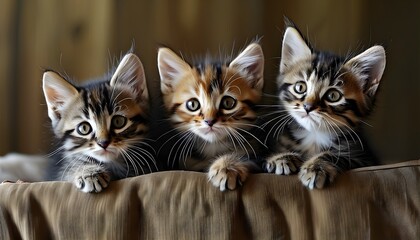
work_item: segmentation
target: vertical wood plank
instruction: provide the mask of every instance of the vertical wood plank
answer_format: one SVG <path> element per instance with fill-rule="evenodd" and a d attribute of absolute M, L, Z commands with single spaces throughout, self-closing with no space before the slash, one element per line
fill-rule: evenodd
<path fill-rule="evenodd" d="M 420 109 L 419 105 L 420 83 L 419 71 L 420 65 L 420 30 L 418 26 L 420 11 L 420 1 L 388 2 L 376 0 L 366 2 L 366 19 L 370 19 L 364 30 L 365 41 L 374 44 L 384 44 L 387 57 L 386 68 L 382 79 L 374 114 L 369 121 L 373 127 L 368 127 L 372 142 L 377 148 L 381 158 L 386 163 L 414 159 L 418 159 L 420 155 Z"/>
<path fill-rule="evenodd" d="M 12 149 L 14 129 L 13 126 L 13 118 L 14 104 L 12 96 L 15 81 L 14 76 L 14 66 L 15 54 L 14 50 L 15 46 L 14 41 L 16 27 L 15 25 L 17 2 L 13 0 L 5 0 L 0 2 L 0 77 L 0 109 L 1 113 L 0 122 L 0 155 L 4 155 Z"/>
<path fill-rule="evenodd" d="M 72 76 L 83 78 L 101 75 L 105 72 L 107 65 L 107 48 L 109 36 L 109 26 L 111 1 L 72 1 L 68 0 L 64 1 L 45 0 L 43 1 L 23 1 L 22 11 L 19 29 L 18 75 L 18 85 L 19 91 L 15 99 L 19 112 L 16 120 L 19 126 L 16 132 L 18 139 L 16 151 L 30 153 L 37 153 L 47 151 L 50 138 L 50 129 L 42 92 L 41 83 L 43 68 L 53 68 L 63 73 L 63 69 Z"/>

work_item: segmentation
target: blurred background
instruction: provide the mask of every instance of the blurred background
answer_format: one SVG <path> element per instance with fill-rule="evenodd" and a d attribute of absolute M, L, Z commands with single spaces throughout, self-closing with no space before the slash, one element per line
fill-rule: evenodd
<path fill-rule="evenodd" d="M 283 16 L 287 16 L 295 22 L 316 48 L 345 55 L 349 52 L 359 52 L 375 44 L 383 44 L 387 52 L 387 64 L 381 85 L 375 112 L 368 121 L 371 127 L 367 127 L 368 135 L 379 155 L 385 163 L 419 159 L 420 151 L 420 1 L 405 1 L 353 0 L 347 1 L 325 0 L 275 0 L 271 1 L 245 0 L 215 0 L 209 1 L 187 0 L 11 0 L 0 0 L 0 156 L 12 151 L 32 154 L 47 153 L 50 149 L 52 137 L 41 85 L 43 69 L 48 68 L 56 70 L 80 81 L 104 75 L 135 42 L 135 51 L 143 62 L 152 96 L 158 99 L 159 81 L 156 60 L 157 48 L 163 44 L 182 54 L 188 59 L 211 53 L 217 56 L 221 50 L 228 56 L 232 50 L 236 53 L 257 37 L 262 37 L 261 42 L 265 55 L 265 92 L 271 94 L 275 92 L 275 80 L 278 69 L 282 37 L 284 29 Z"/>

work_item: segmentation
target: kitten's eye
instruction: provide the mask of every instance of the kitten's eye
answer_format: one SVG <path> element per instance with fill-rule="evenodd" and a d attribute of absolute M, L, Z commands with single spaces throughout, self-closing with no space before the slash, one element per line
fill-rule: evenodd
<path fill-rule="evenodd" d="M 294 91 L 299 94 L 302 94 L 306 92 L 307 88 L 306 83 L 302 81 L 300 81 L 296 83 L 294 87 Z"/>
<path fill-rule="evenodd" d="M 191 99 L 186 102 L 186 106 L 188 110 L 193 112 L 198 110 L 200 108 L 200 104 L 198 100 L 194 98 L 192 99 Z"/>
<path fill-rule="evenodd" d="M 224 109 L 229 110 L 233 109 L 236 105 L 237 101 L 232 97 L 228 96 L 224 96 L 226 97 L 223 97 L 221 101 L 221 105 L 220 107 Z"/>
<path fill-rule="evenodd" d="M 330 102 L 335 102 L 339 101 L 342 97 L 342 93 L 337 90 L 333 89 L 331 90 L 329 90 L 326 94 L 326 100 Z"/>
<path fill-rule="evenodd" d="M 77 129 L 78 134 L 83 135 L 89 135 L 87 134 L 91 133 L 92 129 L 91 125 L 87 122 L 83 122 L 78 125 L 76 131 Z"/>
<path fill-rule="evenodd" d="M 111 124 L 114 129 L 119 129 L 123 128 L 126 124 L 127 122 L 127 118 L 123 116 L 119 115 L 116 115 L 112 118 L 111 123 Z"/>

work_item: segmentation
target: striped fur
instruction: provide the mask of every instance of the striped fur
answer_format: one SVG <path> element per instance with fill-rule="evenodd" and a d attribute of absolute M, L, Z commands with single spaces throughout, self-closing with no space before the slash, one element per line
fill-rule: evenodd
<path fill-rule="evenodd" d="M 43 87 L 49 114 L 55 134 L 59 140 L 59 147 L 53 154 L 58 157 L 52 179 L 73 182 L 78 188 L 85 192 L 99 192 L 106 188 L 111 179 L 118 179 L 142 174 L 157 170 L 154 160 L 154 153 L 147 142 L 148 122 L 148 97 L 146 83 L 142 65 L 138 57 L 130 53 L 123 58 L 113 75 L 104 79 L 91 82 L 84 85 L 78 86 L 71 83 L 58 74 L 52 71 L 45 71 L 43 79 Z"/>
<path fill-rule="evenodd" d="M 161 78 L 161 87 L 164 103 L 169 115 L 175 133 L 171 132 L 171 139 L 176 139 L 167 151 L 167 163 L 172 167 L 177 164 L 182 168 L 192 170 L 208 170 L 210 179 L 214 185 L 222 190 L 227 189 L 235 189 L 237 183 L 245 180 L 251 165 L 251 159 L 256 157 L 256 150 L 254 145 L 255 137 L 250 131 L 254 126 L 257 117 L 254 105 L 260 101 L 263 82 L 263 68 L 264 62 L 262 49 L 258 44 L 252 43 L 231 62 L 207 62 L 198 64 L 192 67 L 169 49 L 165 48 L 159 49 L 158 58 L 158 65 Z M 165 141 L 166 146 L 172 141 Z"/>
<path fill-rule="evenodd" d="M 265 164 L 265 169 L 269 172 L 274 172 L 278 174 L 289 174 L 298 170 L 302 183 L 310 188 L 321 188 L 326 184 L 333 181 L 338 172 L 358 167 L 375 164 L 376 160 L 362 135 L 361 128 L 364 119 L 371 113 L 376 93 L 385 65 L 385 53 L 382 46 L 374 46 L 352 58 L 342 58 L 330 53 L 318 51 L 312 48 L 294 26 L 289 26 L 286 30 L 283 41 L 282 58 L 280 65 L 280 74 L 278 78 L 280 108 L 276 117 L 270 121 L 276 123 L 268 128 L 268 132 L 275 135 L 278 143 L 274 154 L 268 158 Z"/>

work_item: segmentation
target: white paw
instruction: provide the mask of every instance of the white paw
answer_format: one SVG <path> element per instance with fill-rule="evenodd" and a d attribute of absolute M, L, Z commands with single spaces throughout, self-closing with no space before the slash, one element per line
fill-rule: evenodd
<path fill-rule="evenodd" d="M 235 189 L 245 181 L 248 175 L 249 170 L 250 166 L 250 163 L 244 162 L 240 160 L 238 156 L 232 155 L 224 155 L 216 160 L 210 167 L 208 174 L 208 179 L 215 187 L 219 187 L 220 191 L 225 191 L 226 189 L 233 190 Z"/>
<path fill-rule="evenodd" d="M 75 186 L 80 190 L 87 193 L 96 192 L 100 192 L 105 189 L 109 185 L 110 179 L 110 175 L 107 173 L 102 172 L 100 173 L 93 173 L 81 175 L 76 177 L 74 181 Z"/>
<path fill-rule="evenodd" d="M 299 174 L 299 178 L 303 185 L 311 189 L 317 188 L 320 189 L 324 187 L 329 183 L 331 183 L 335 178 L 337 174 L 337 170 L 335 166 L 329 162 L 322 160 L 318 159 L 314 159 L 304 163 L 301 168 Z"/>
<path fill-rule="evenodd" d="M 278 175 L 289 175 L 298 171 L 298 169 L 302 162 L 297 154 L 293 153 L 283 153 L 281 154 L 277 154 L 270 157 L 266 159 L 266 161 L 263 165 L 263 167 L 266 171 L 270 173 L 274 173 Z"/>

